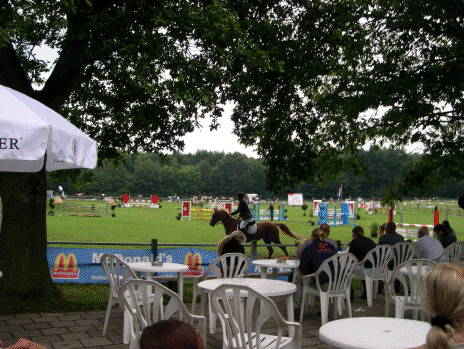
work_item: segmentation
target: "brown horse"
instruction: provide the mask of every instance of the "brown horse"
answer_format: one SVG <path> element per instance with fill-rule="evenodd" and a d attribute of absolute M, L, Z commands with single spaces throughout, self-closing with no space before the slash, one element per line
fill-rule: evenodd
<path fill-rule="evenodd" d="M 282 249 L 287 257 L 288 253 L 286 247 L 282 246 L 279 236 L 279 228 L 286 234 L 295 239 L 303 240 L 305 238 L 293 234 L 286 225 L 282 223 L 264 222 L 259 222 L 257 225 L 257 233 L 250 235 L 251 239 L 256 241 L 262 239 L 267 244 L 273 243 L 277 245 Z M 226 232 L 226 235 L 228 235 L 237 229 L 238 219 L 234 217 L 224 210 L 219 210 L 215 209 L 209 224 L 214 227 L 221 220 Z M 267 258 L 271 258 L 273 253 L 273 248 L 269 246 L 268 249 L 269 254 Z"/>

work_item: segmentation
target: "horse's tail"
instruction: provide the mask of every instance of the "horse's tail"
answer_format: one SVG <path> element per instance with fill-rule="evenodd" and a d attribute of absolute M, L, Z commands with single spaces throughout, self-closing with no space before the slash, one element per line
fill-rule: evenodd
<path fill-rule="evenodd" d="M 285 224 L 281 223 L 275 223 L 285 234 L 290 236 L 291 237 L 295 239 L 302 240 L 306 239 L 304 237 L 293 234 L 290 230 Z"/>

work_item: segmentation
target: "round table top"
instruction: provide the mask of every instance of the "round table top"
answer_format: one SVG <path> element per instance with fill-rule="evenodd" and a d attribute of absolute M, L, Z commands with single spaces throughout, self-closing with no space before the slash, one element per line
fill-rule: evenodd
<path fill-rule="evenodd" d="M 160 272 L 164 273 L 175 272 L 184 272 L 189 270 L 188 266 L 184 264 L 163 262 L 162 265 L 154 265 L 150 262 L 133 262 L 131 263 L 127 263 L 134 271 L 152 273 L 156 273 Z"/>
<path fill-rule="evenodd" d="M 198 286 L 204 290 L 210 292 L 214 290 L 222 284 L 239 285 L 247 286 L 260 293 L 264 295 L 269 297 L 282 296 L 292 294 L 296 291 L 296 285 L 292 283 L 285 281 L 269 279 L 253 278 L 219 278 L 217 279 L 212 279 L 200 282 Z"/>
<path fill-rule="evenodd" d="M 258 266 L 262 267 L 275 268 L 298 268 L 299 264 L 299 260 L 284 260 L 284 262 L 277 262 L 277 259 L 260 259 L 252 261 L 252 264 Z"/>
<path fill-rule="evenodd" d="M 347 318 L 328 322 L 319 329 L 319 335 L 320 339 L 329 344 L 341 348 L 355 348 L 359 349 L 380 348 L 411 348 L 423 345 L 426 341 L 426 336 L 431 327 L 430 323 L 419 321 L 406 319 L 377 317 L 358 317 L 354 318 Z"/>

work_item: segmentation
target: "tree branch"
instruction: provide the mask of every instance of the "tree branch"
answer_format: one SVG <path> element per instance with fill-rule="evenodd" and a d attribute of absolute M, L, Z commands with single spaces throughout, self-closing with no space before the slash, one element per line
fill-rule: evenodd
<path fill-rule="evenodd" d="M 31 84 L 19 60 L 11 42 L 0 47 L 0 84 L 12 88 L 29 96 L 33 97 L 34 92 L 31 86 Z"/>

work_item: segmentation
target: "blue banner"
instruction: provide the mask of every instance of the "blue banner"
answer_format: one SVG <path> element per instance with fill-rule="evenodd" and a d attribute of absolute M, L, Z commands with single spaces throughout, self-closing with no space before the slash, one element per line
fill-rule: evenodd
<path fill-rule="evenodd" d="M 104 273 L 100 263 L 101 256 L 106 253 L 116 255 L 125 262 L 129 263 L 134 262 L 153 262 L 153 255 L 151 249 L 101 249 L 79 248 L 47 247 L 47 254 L 48 265 L 53 282 L 58 283 L 101 284 L 108 283 L 106 275 Z M 203 271 L 217 256 L 217 252 L 188 247 L 186 248 L 158 248 L 157 261 L 162 262 L 168 262 L 184 264 L 189 266 L 189 270 L 184 273 L 184 277 L 202 275 Z M 259 268 L 251 264 L 252 260 L 250 258 L 250 273 L 259 273 Z"/>

